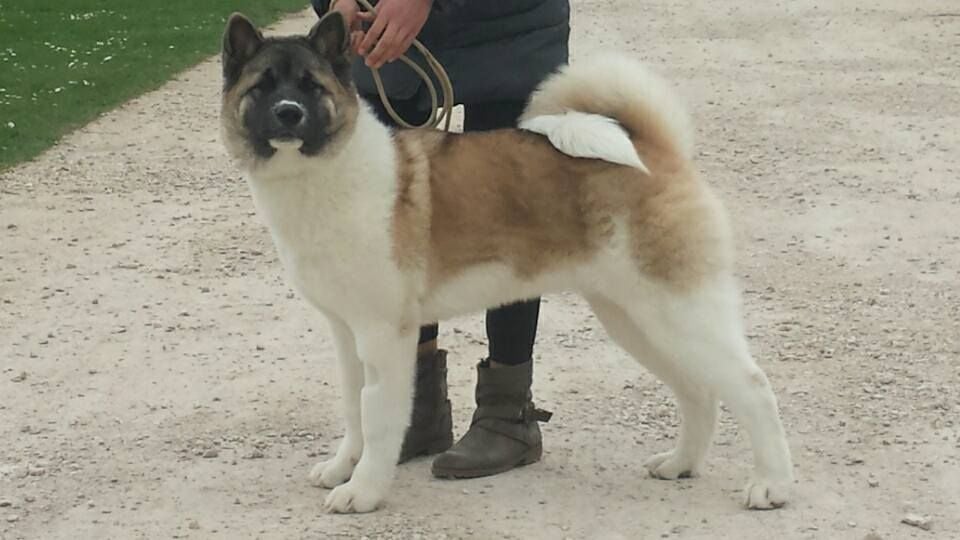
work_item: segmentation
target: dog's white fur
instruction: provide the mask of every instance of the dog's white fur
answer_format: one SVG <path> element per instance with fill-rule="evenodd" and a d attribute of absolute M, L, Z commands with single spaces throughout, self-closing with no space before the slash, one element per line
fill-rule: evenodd
<path fill-rule="evenodd" d="M 683 421 L 676 449 L 651 458 L 646 464 L 653 476 L 670 479 L 699 473 L 714 430 L 719 400 L 723 400 L 750 434 L 757 468 L 746 490 L 746 504 L 754 509 L 782 506 L 792 474 L 790 455 L 770 384 L 749 353 L 741 324 L 738 287 L 731 275 L 711 276 L 691 290 L 679 290 L 640 272 L 630 253 L 628 224 L 617 223 L 610 241 L 590 259 L 565 271 L 521 280 L 506 266 L 494 264 L 471 269 L 434 290 L 427 290 L 422 270 L 402 268 L 394 258 L 391 225 L 397 191 L 398 157 L 389 132 L 363 105 L 353 134 L 346 142 L 310 159 L 287 147 L 250 170 L 250 182 L 258 210 L 268 223 L 282 262 L 296 290 L 328 317 L 340 367 L 346 434 L 333 459 L 316 465 L 309 475 L 317 485 L 334 488 L 324 503 L 328 511 L 370 512 L 383 501 L 394 476 L 398 453 L 411 415 L 417 328 L 420 324 L 521 299 L 564 290 L 581 291 L 613 339 L 675 391 Z M 687 155 L 691 154 L 689 128 L 681 107 L 660 82 L 632 60 L 613 59 L 576 64 L 546 83 L 534 97 L 528 110 L 558 116 L 571 111 L 550 109 L 550 95 L 567 86 L 592 89 L 593 99 L 614 109 L 644 99 L 661 111 L 660 126 Z M 611 156 L 594 143 L 609 138 L 595 120 L 573 120 L 579 128 L 594 133 L 558 145 L 572 154 L 588 147 L 594 156 L 619 162 L 632 161 L 619 146 Z M 644 166 L 635 152 L 632 166 Z M 528 127 L 539 122 L 527 116 Z"/>
<path fill-rule="evenodd" d="M 554 96 L 572 94 L 589 87 L 591 100 L 590 106 L 593 111 L 609 111 L 610 115 L 630 107 L 655 106 L 658 123 L 657 129 L 665 133 L 682 156 L 689 159 L 693 154 L 693 131 L 688 114 L 681 101 L 677 99 L 675 90 L 660 77 L 645 66 L 625 54 L 610 53 L 592 58 L 562 70 L 562 76 L 551 77 L 534 92 L 528 105 L 520 120 L 521 124 L 539 116 L 569 113 L 569 108 Z"/>
<path fill-rule="evenodd" d="M 637 168 L 650 175 L 650 172 L 639 156 L 626 131 L 612 119 L 601 115 L 571 111 L 563 114 L 537 116 L 523 121 L 519 124 L 519 128 L 545 135 L 556 149 L 572 157 L 593 158 Z"/>

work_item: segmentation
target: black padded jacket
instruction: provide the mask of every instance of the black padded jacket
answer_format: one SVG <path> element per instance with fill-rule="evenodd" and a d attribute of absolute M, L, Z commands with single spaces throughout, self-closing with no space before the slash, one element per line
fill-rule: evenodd
<path fill-rule="evenodd" d="M 418 38 L 437 58 L 447 71 L 452 82 L 457 103 L 471 104 L 498 101 L 525 101 L 540 81 L 568 61 L 569 22 L 570 10 L 568 0 L 434 0 L 433 8 Z M 384 66 L 380 71 L 388 95 L 392 100 L 417 98 L 424 109 L 429 105 L 429 96 L 418 76 L 407 66 L 398 61 Z M 374 96 L 376 91 L 369 69 L 357 57 L 353 70 L 359 93 Z M 312 0 L 313 7 L 320 16 L 327 11 L 330 0 Z M 424 67 L 424 60 L 413 47 L 406 53 Z"/>

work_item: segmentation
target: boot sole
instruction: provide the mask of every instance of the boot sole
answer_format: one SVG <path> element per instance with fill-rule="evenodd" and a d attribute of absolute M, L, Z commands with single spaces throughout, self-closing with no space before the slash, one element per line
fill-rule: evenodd
<path fill-rule="evenodd" d="M 443 479 L 465 479 L 482 477 L 496 475 L 518 467 L 524 466 L 535 463 L 541 460 L 542 456 L 542 444 L 531 448 L 522 454 L 518 461 L 509 463 L 492 468 L 472 469 L 446 469 L 437 467 L 435 463 L 432 467 L 432 472 L 433 476 Z"/>

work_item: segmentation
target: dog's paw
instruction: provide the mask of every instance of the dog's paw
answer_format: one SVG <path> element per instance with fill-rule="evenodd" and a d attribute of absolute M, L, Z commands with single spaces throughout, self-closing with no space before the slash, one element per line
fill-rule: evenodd
<path fill-rule="evenodd" d="M 753 478 L 745 489 L 745 504 L 748 509 L 767 510 L 779 508 L 785 505 L 788 499 L 788 488 L 785 483 L 779 482 L 775 482 L 762 478 Z"/>
<path fill-rule="evenodd" d="M 700 466 L 690 460 L 678 455 L 678 450 L 673 450 L 655 455 L 646 461 L 644 465 L 647 469 L 652 477 L 667 480 L 675 480 L 679 478 L 692 478 L 700 475 Z"/>
<path fill-rule="evenodd" d="M 327 512 L 336 513 L 364 513 L 373 511 L 379 506 L 383 499 L 383 491 L 375 486 L 366 485 L 356 480 L 351 481 L 337 487 L 332 490 L 325 499 L 324 507 Z"/>
<path fill-rule="evenodd" d="M 314 486 L 329 488 L 333 488 L 345 483 L 350 479 L 357 461 L 349 457 L 343 458 L 339 454 L 331 459 L 317 464 L 313 467 L 309 475 L 309 479 Z"/>

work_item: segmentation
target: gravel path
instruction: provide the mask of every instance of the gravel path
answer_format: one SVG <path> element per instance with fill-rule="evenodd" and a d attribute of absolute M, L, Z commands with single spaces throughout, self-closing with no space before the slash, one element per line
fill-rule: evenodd
<path fill-rule="evenodd" d="M 673 446 L 678 421 L 666 389 L 611 344 L 581 301 L 569 296 L 549 297 L 544 307 L 535 388 L 537 403 L 557 413 L 544 430 L 546 453 L 542 463 L 493 478 L 454 482 L 431 479 L 428 459 L 403 466 L 386 509 L 369 516 L 331 516 L 321 512 L 322 493 L 304 480 L 311 465 L 333 449 L 340 432 L 332 351 L 324 324 L 286 286 L 268 236 L 255 213 L 246 186 L 227 162 L 218 138 L 219 65 L 212 59 L 81 129 L 39 159 L 0 176 L 0 539 L 152 538 L 705 538 L 960 538 L 960 177 L 960 14 L 953 0 L 815 1 L 599 0 L 574 2 L 574 56 L 609 47 L 630 49 L 671 77 L 691 106 L 698 131 L 700 168 L 726 199 L 739 232 L 739 262 L 752 347 L 778 391 L 799 478 L 792 503 L 778 512 L 747 512 L 738 505 L 751 461 L 744 436 L 725 413 L 703 478 L 673 483 L 649 479 L 640 465 L 645 457 Z M 482 321 L 473 316 L 445 324 L 442 340 L 452 353 L 451 383 L 458 431 L 465 427 L 472 409 L 473 363 L 484 354 Z M 307 11 L 279 25 L 282 32 L 304 31 L 313 17 Z"/>

